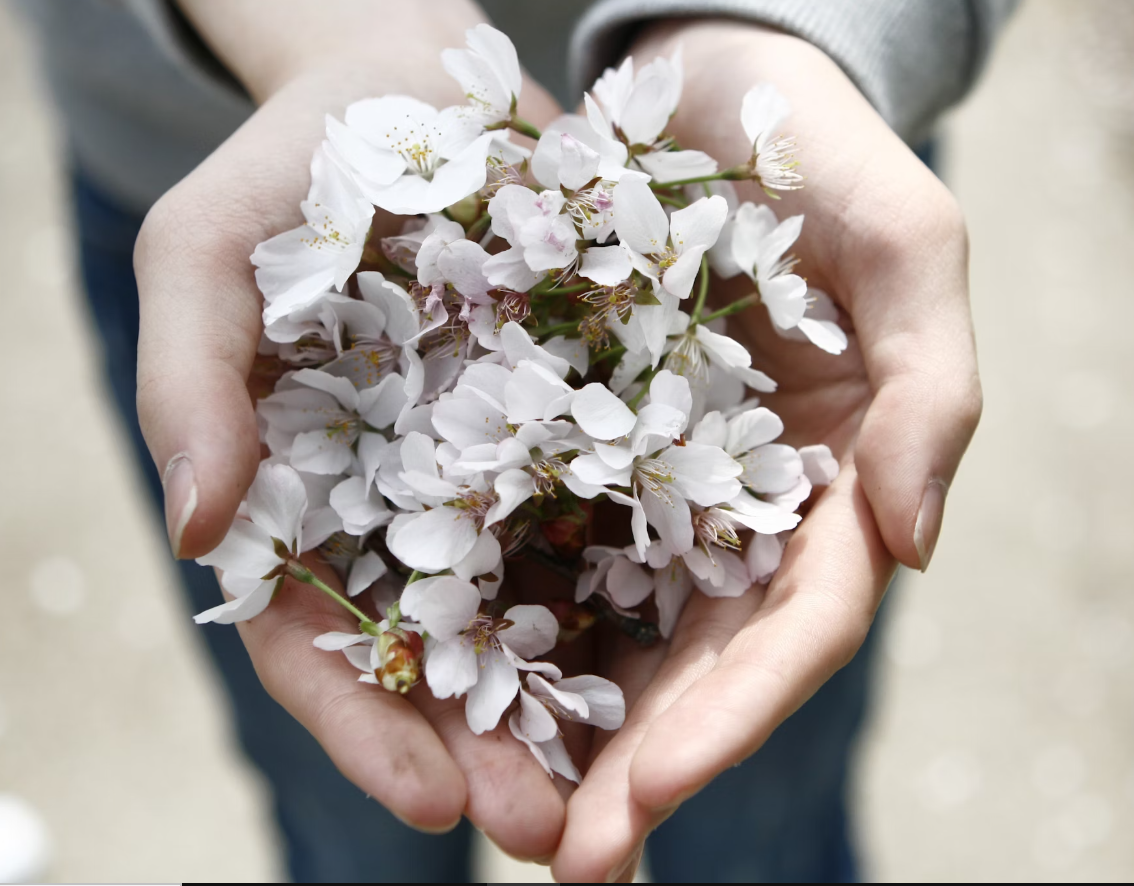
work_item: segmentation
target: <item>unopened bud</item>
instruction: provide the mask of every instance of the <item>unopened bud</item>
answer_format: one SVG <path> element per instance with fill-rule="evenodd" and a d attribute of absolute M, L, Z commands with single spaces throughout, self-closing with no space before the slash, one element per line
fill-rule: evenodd
<path fill-rule="evenodd" d="M 383 632 L 377 639 L 377 650 L 380 666 L 375 672 L 375 676 L 385 689 L 404 695 L 420 680 L 422 659 L 424 655 L 424 645 L 420 634 L 396 627 Z"/>

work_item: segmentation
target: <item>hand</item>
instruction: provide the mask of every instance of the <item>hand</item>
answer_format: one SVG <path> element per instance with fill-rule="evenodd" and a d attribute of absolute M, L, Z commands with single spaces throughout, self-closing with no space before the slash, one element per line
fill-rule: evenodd
<path fill-rule="evenodd" d="M 165 475 L 167 517 L 174 554 L 185 558 L 203 555 L 221 542 L 256 471 L 261 454 L 253 404 L 246 387 L 261 332 L 261 302 L 249 257 L 257 243 L 302 222 L 297 207 L 307 192 L 310 156 L 323 137 L 325 114 L 341 115 L 348 102 L 372 95 L 407 93 L 442 106 L 463 101 L 459 89 L 434 60 L 442 47 L 463 45 L 465 29 L 483 19 L 475 4 L 457 1 L 424 5 L 352 0 L 335 4 L 332 15 L 318 3 L 276 2 L 267 18 L 262 3 L 240 0 L 223 4 L 184 1 L 183 8 L 200 32 L 261 105 L 245 125 L 152 209 L 140 235 L 134 257 L 141 304 L 138 405 L 141 424 L 157 466 Z M 455 826 L 463 812 L 509 853 L 523 857 L 548 857 L 559 839 L 564 815 L 563 800 L 528 751 L 510 737 L 506 724 L 478 738 L 465 727 L 462 702 L 436 702 L 425 689 L 414 693 L 415 703 L 355 682 L 357 674 L 341 655 L 314 650 L 311 639 L 327 630 L 357 628 L 316 592 L 289 582 L 270 609 L 240 630 L 267 691 L 313 733 L 346 776 L 412 826 L 440 832 Z M 555 104 L 536 84 L 525 84 L 520 112 L 540 124 L 556 115 Z"/>
<path fill-rule="evenodd" d="M 755 365 L 779 382 L 778 392 L 763 402 L 783 417 L 793 444 L 827 443 L 841 460 L 841 476 L 818 499 L 788 545 L 781 568 L 768 588 L 754 588 L 741 598 L 712 600 L 694 593 L 661 660 L 618 733 L 606 741 L 568 805 L 567 826 L 552 868 L 560 882 L 632 878 L 645 836 L 681 803 L 722 772 L 758 750 L 769 734 L 858 651 L 898 562 L 924 570 L 933 553 L 948 488 L 981 414 L 981 397 L 967 292 L 967 239 L 959 209 L 947 191 L 886 125 L 840 69 L 819 50 L 791 36 L 733 22 L 661 24 L 631 49 L 637 64 L 683 45 L 686 70 L 684 99 L 670 129 L 683 147 L 706 150 L 725 165 L 744 162 L 751 151 L 738 121 L 742 96 L 754 83 L 770 81 L 792 101 L 793 113 L 783 128 L 797 137 L 806 187 L 774 203 L 750 184 L 741 189 L 741 199 L 768 202 L 780 218 L 804 212 L 803 235 L 796 248 L 801 274 L 833 297 L 853 328 L 850 348 L 839 357 L 774 335 L 762 307 L 737 315 L 732 332 L 752 345 Z M 751 285 L 720 289 L 725 302 L 746 294 Z M 634 665 L 623 652 L 613 669 L 623 672 Z"/>

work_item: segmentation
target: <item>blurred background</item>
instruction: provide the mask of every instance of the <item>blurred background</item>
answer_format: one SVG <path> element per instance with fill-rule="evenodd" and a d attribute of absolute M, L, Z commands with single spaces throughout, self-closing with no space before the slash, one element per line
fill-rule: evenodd
<path fill-rule="evenodd" d="M 1134 554 L 1134 384 L 1134 4 L 1120 0 L 1031 0 L 1010 23 L 979 90 L 946 122 L 942 173 L 966 210 L 972 238 L 972 295 L 986 397 L 985 417 L 951 493 L 945 528 L 929 575 L 904 575 L 889 615 L 873 716 L 861 750 L 856 802 L 867 875 L 874 880 L 1134 880 Z M 8 3 L 0 2 L 0 283 L 8 326 L 0 351 L 0 828 L 16 803 L 38 810 L 53 843 L 47 877 L 65 881 L 258 881 L 281 876 L 262 786 L 237 754 L 209 664 L 175 588 L 162 526 L 145 502 L 122 435 L 112 420 L 76 287 L 58 137 L 25 38 Z M 546 870 L 517 865 L 482 847 L 483 880 L 547 880 Z"/>

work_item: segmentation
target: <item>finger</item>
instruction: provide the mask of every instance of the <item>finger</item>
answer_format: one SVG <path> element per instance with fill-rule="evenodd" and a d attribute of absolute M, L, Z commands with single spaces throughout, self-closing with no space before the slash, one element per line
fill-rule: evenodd
<path fill-rule="evenodd" d="M 224 536 L 240 501 L 254 477 L 259 455 L 258 432 L 252 403 L 245 387 L 261 334 L 261 302 L 249 258 L 258 241 L 302 222 L 298 206 L 308 187 L 310 155 L 322 136 L 323 113 L 286 89 L 269 102 L 199 168 L 158 202 L 148 215 L 135 248 L 135 266 L 140 302 L 138 418 L 156 464 L 165 481 L 167 526 L 175 556 L 194 557 L 210 551 Z"/>
<path fill-rule="evenodd" d="M 422 685 L 413 690 L 414 702 L 437 733 L 466 779 L 468 794 L 465 813 L 472 823 L 507 854 L 522 860 L 545 859 L 553 853 L 562 831 L 565 814 L 564 801 L 554 784 L 526 747 L 511 735 L 505 716 L 495 729 L 477 736 L 469 729 L 465 713 L 465 700 L 439 700 L 432 697 L 428 687 Z"/>
<path fill-rule="evenodd" d="M 675 633 L 674 644 L 662 643 L 644 650 L 625 637 L 617 638 L 614 665 L 606 675 L 622 688 L 629 708 L 626 721 L 617 732 L 595 731 L 592 761 L 581 784 L 568 801 L 566 827 L 551 868 L 557 882 L 611 882 L 624 872 L 649 831 L 660 822 L 660 817 L 630 797 L 628 776 L 630 760 L 653 720 L 706 668 L 705 661 L 714 657 L 727 641 L 711 625 L 700 623 L 696 643 L 675 653 L 675 646 L 680 640 L 680 631 Z M 697 608 L 696 601 L 691 600 L 687 612 Z"/>
<path fill-rule="evenodd" d="M 337 605 L 311 586 L 288 580 L 269 607 L 261 614 L 238 626 L 257 672 L 267 691 L 314 736 L 345 777 L 405 822 L 427 832 L 447 832 L 459 822 L 468 797 L 464 776 L 431 724 L 407 699 L 372 685 L 357 683 L 359 672 L 340 654 L 315 649 L 311 641 L 326 631 L 355 631 L 358 626 Z"/>
<path fill-rule="evenodd" d="M 695 793 L 719 773 L 753 754 L 782 721 L 802 705 L 832 674 L 850 660 L 863 641 L 895 566 L 874 524 L 872 512 L 852 466 L 847 466 L 795 533 L 762 605 L 728 644 L 713 667 L 652 723 L 630 766 L 630 791 L 635 801 L 654 811 L 673 806 Z"/>
<path fill-rule="evenodd" d="M 932 556 L 942 522 L 946 493 L 979 421 L 982 401 L 968 293 L 967 242 L 963 222 L 954 201 L 921 166 L 911 168 L 909 186 L 918 196 L 918 206 L 906 210 L 900 194 L 888 192 L 869 199 L 897 207 L 912 220 L 900 222 L 901 236 L 858 251 L 861 259 L 849 281 L 847 298 L 875 396 L 865 416 L 855 448 L 855 461 L 886 545 L 903 564 L 925 571 Z"/>

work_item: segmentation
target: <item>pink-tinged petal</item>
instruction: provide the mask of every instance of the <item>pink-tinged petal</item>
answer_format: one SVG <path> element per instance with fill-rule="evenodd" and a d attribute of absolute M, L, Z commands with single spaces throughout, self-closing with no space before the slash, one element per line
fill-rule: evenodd
<path fill-rule="evenodd" d="M 580 276 L 587 278 L 602 286 L 615 286 L 628 278 L 633 270 L 632 262 L 628 253 L 620 244 L 611 246 L 592 246 L 584 251 L 580 268 L 578 272 Z"/>
<path fill-rule="evenodd" d="M 386 564 L 376 552 L 367 551 L 352 564 L 346 587 L 348 596 L 353 597 L 367 589 L 387 572 Z"/>
<path fill-rule="evenodd" d="M 799 448 L 798 453 L 802 460 L 804 473 L 813 485 L 819 486 L 832 484 L 837 477 L 839 472 L 839 463 L 834 457 L 829 447 L 821 444 Z"/>
<path fill-rule="evenodd" d="M 571 404 L 571 414 L 585 433 L 598 440 L 612 440 L 629 434 L 634 427 L 636 420 L 634 412 L 604 385 L 596 382 L 586 385 L 575 394 Z"/>
<path fill-rule="evenodd" d="M 231 624 L 251 619 L 263 612 L 271 602 L 278 580 L 263 582 L 249 594 L 232 600 L 194 616 L 194 621 L 198 624 L 210 623 Z"/>
<path fill-rule="evenodd" d="M 558 735 L 558 726 L 555 718 L 542 703 L 521 687 L 519 695 L 520 699 L 520 729 L 529 740 L 537 743 L 551 740 Z"/>
<path fill-rule="evenodd" d="M 620 240 L 637 253 L 645 255 L 663 252 L 667 247 L 669 235 L 669 223 L 664 210 L 647 183 L 638 179 L 624 179 L 618 183 L 613 192 L 615 228 Z"/>
<path fill-rule="evenodd" d="M 659 629 L 663 637 L 670 638 L 679 617 L 692 590 L 693 584 L 692 579 L 681 557 L 673 556 L 667 565 L 655 569 L 654 575 L 655 589 L 655 601 L 658 608 L 659 622 Z"/>
<path fill-rule="evenodd" d="M 462 509 L 441 506 L 419 514 L 399 515 L 390 528 L 397 527 L 392 539 L 388 537 L 388 544 L 392 553 L 404 564 L 410 568 L 432 573 L 451 568 L 469 553 L 476 542 L 478 533 L 475 524 Z"/>
<path fill-rule="evenodd" d="M 545 606 L 524 604 L 512 607 L 504 613 L 504 619 L 513 622 L 512 626 L 498 632 L 497 637 L 517 655 L 524 659 L 530 659 L 543 654 L 554 648 L 559 629 L 558 622 L 553 614 Z"/>
<path fill-rule="evenodd" d="M 753 86 L 743 98 L 741 112 L 741 122 L 750 143 L 755 145 L 757 138 L 778 135 L 776 131 L 791 112 L 790 102 L 769 82 Z"/>
<path fill-rule="evenodd" d="M 442 643 L 451 640 L 467 628 L 470 622 L 478 613 L 481 599 L 479 591 L 470 583 L 451 576 L 437 576 L 421 579 L 406 586 L 401 598 L 400 607 L 403 615 L 421 624 L 429 634 Z"/>
<path fill-rule="evenodd" d="M 625 608 L 631 608 L 638 605 L 649 596 L 653 589 L 653 579 L 641 566 L 625 558 L 616 558 L 606 577 L 606 589 L 616 604 Z"/>
<path fill-rule="evenodd" d="M 742 482 L 758 493 L 773 495 L 787 492 L 795 487 L 803 473 L 803 462 L 797 451 L 792 447 L 782 444 L 766 444 L 744 456 Z"/>
<path fill-rule="evenodd" d="M 459 578 L 465 581 L 470 581 L 476 577 L 494 572 L 501 565 L 502 555 L 500 543 L 491 532 L 486 531 L 479 534 L 476 543 L 471 550 L 461 561 L 454 565 L 453 572 Z"/>
<path fill-rule="evenodd" d="M 659 494 L 647 489 L 642 491 L 640 495 L 641 506 L 647 521 L 656 529 L 662 542 L 671 553 L 681 554 L 691 549 L 695 540 L 690 511 L 687 501 L 678 492 L 667 487 L 663 493 Z"/>
<path fill-rule="evenodd" d="M 778 569 L 782 558 L 784 543 L 781 536 L 756 534 L 749 542 L 746 552 L 745 560 L 749 576 L 752 581 L 759 584 L 767 584 Z"/>
<path fill-rule="evenodd" d="M 274 465 L 262 462 L 247 495 L 249 514 L 254 522 L 267 531 L 269 535 L 282 541 L 290 548 L 300 534 L 300 529 L 307 506 L 307 494 L 302 480 L 294 469 L 286 465 Z"/>
<path fill-rule="evenodd" d="M 532 476 L 520 469 L 511 469 L 503 472 L 495 479 L 493 487 L 498 497 L 498 501 L 490 507 L 485 516 L 484 525 L 485 529 L 502 520 L 512 513 L 517 507 L 533 495 L 536 490 Z"/>
<path fill-rule="evenodd" d="M 196 560 L 199 564 L 218 568 L 227 573 L 231 571 L 234 575 L 259 578 L 272 570 L 283 561 L 274 553 L 274 545 L 268 531 L 245 519 L 237 518 L 220 544 L 214 550 Z"/>
<path fill-rule="evenodd" d="M 843 353 L 847 349 L 848 339 L 846 334 L 834 321 L 810 319 L 806 316 L 798 322 L 797 327 L 811 342 L 826 352 L 836 355 Z"/>
<path fill-rule="evenodd" d="M 473 733 L 479 735 L 495 728 L 504 712 L 513 701 L 520 687 L 517 669 L 509 663 L 505 655 L 498 649 L 488 648 L 478 656 L 479 673 L 475 684 L 469 689 L 465 709 L 467 723 Z"/>
<path fill-rule="evenodd" d="M 561 691 L 579 695 L 587 702 L 588 713 L 581 718 L 582 722 L 607 730 L 621 728 L 625 718 L 625 701 L 621 689 L 611 681 L 592 675 L 582 675 L 559 681 L 555 688 Z"/>
<path fill-rule="evenodd" d="M 334 430 L 321 429 L 302 433 L 296 436 L 293 442 L 289 459 L 291 466 L 298 470 L 316 474 L 340 474 L 346 471 L 351 463 L 351 454 L 350 441 L 345 435 Z"/>
<path fill-rule="evenodd" d="M 763 406 L 739 414 L 729 421 L 727 441 L 723 449 L 732 455 L 739 455 L 757 448 L 778 438 L 784 431 L 783 421 L 774 413 Z"/>
<path fill-rule="evenodd" d="M 466 692 L 477 683 L 479 675 L 478 659 L 472 641 L 457 637 L 446 641 L 436 643 L 430 650 L 425 663 L 425 674 L 428 685 L 436 698 L 458 697 Z"/>
<path fill-rule="evenodd" d="M 341 651 L 352 646 L 372 642 L 374 638 L 371 635 L 341 632 L 328 632 L 315 637 L 312 644 L 320 650 L 329 651 Z"/>

